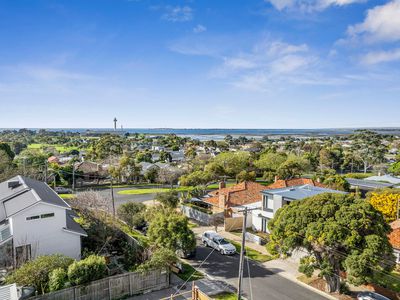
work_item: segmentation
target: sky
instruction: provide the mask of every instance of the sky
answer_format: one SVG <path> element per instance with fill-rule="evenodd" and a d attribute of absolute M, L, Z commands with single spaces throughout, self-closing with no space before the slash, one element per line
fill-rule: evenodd
<path fill-rule="evenodd" d="M 0 0 L 0 128 L 112 128 L 114 116 L 126 128 L 297 128 L 400 127 L 400 0 L 383 1 L 363 0 L 121 0 Z"/>

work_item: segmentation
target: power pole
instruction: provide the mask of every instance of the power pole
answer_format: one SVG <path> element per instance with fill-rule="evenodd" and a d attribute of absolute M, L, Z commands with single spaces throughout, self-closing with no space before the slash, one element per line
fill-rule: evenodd
<path fill-rule="evenodd" d="M 46 159 L 45 166 L 45 171 L 44 182 L 47 183 L 48 173 L 48 162 Z"/>
<path fill-rule="evenodd" d="M 72 173 L 72 190 L 75 191 L 75 163 L 73 163 L 72 168 L 73 168 Z"/>
<path fill-rule="evenodd" d="M 237 299 L 241 300 L 242 289 L 243 273 L 244 264 L 245 244 L 246 229 L 247 217 L 248 210 L 246 206 L 243 212 L 243 217 L 242 236 L 241 249 L 240 253 L 239 272 L 238 286 Z"/>
<path fill-rule="evenodd" d="M 111 178 L 110 183 L 111 194 L 112 202 L 113 215 L 115 218 L 115 202 L 114 198 L 113 185 L 113 178 Z"/>

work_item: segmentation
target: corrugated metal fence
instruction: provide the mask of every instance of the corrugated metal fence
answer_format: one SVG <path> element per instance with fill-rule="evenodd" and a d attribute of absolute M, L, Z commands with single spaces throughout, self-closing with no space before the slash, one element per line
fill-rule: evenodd
<path fill-rule="evenodd" d="M 145 292 L 153 290 L 160 290 L 169 286 L 169 271 L 153 270 L 146 272 L 142 272 L 128 273 L 114 276 L 92 282 L 89 285 L 73 287 L 31 298 L 28 300 L 106 300 L 119 299 L 124 297 L 136 295 Z"/>

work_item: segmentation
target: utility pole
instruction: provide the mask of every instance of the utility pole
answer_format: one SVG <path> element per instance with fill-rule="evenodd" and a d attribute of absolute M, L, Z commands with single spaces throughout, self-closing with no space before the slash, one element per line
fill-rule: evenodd
<path fill-rule="evenodd" d="M 48 162 L 46 159 L 45 166 L 45 171 L 44 182 L 47 183 L 48 173 Z"/>
<path fill-rule="evenodd" d="M 113 178 L 111 178 L 110 183 L 111 194 L 112 202 L 113 215 L 115 218 L 115 202 L 114 198 L 113 185 Z"/>
<path fill-rule="evenodd" d="M 241 300 L 242 287 L 243 277 L 244 260 L 245 248 L 246 225 L 247 221 L 247 216 L 248 210 L 246 206 L 243 212 L 243 219 L 242 234 L 241 249 L 240 253 L 239 272 L 238 287 L 237 296 L 237 300 Z"/>
<path fill-rule="evenodd" d="M 75 191 L 75 163 L 73 163 L 72 166 L 73 170 L 72 168 L 72 190 Z"/>

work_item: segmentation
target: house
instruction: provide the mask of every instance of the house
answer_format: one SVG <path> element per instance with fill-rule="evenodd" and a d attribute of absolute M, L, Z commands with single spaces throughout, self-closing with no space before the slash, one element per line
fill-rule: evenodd
<path fill-rule="evenodd" d="M 218 190 L 209 193 L 208 197 L 201 199 L 205 202 L 211 205 L 214 213 L 218 213 L 225 210 L 225 217 L 231 217 L 235 211 L 235 207 L 239 207 L 257 202 L 260 202 L 260 192 L 266 189 L 266 187 L 260 184 L 255 182 L 246 181 L 235 185 L 231 187 L 225 187 L 225 183 L 221 182 Z"/>
<path fill-rule="evenodd" d="M 308 185 L 320 187 L 325 188 L 326 186 L 321 183 L 317 180 L 313 180 L 308 178 L 295 178 L 284 180 L 280 180 L 277 178 L 275 178 L 275 182 L 267 186 L 266 185 L 266 189 L 275 189 L 289 187 L 293 186 Z"/>
<path fill-rule="evenodd" d="M 399 264 L 400 264 L 400 220 L 396 220 L 390 224 L 392 231 L 388 236 L 390 242 L 393 248 L 394 254 L 396 258 L 396 263 Z"/>
<path fill-rule="evenodd" d="M 75 164 L 75 172 L 83 174 L 83 180 L 88 181 L 92 181 L 96 180 L 97 182 L 101 179 L 103 179 L 107 177 L 107 169 L 106 165 L 102 165 L 94 162 L 86 161 L 84 161 L 79 163 Z"/>
<path fill-rule="evenodd" d="M 345 192 L 330 189 L 322 187 L 309 184 L 302 185 L 292 186 L 279 188 L 269 189 L 265 189 L 262 191 L 260 196 L 261 200 L 259 207 L 262 209 L 256 209 L 251 211 L 252 226 L 255 230 L 264 232 L 268 232 L 267 225 L 269 220 L 273 218 L 278 209 L 288 204 L 293 201 L 301 200 L 305 198 L 325 193 L 340 193 L 345 194 Z"/>
<path fill-rule="evenodd" d="M 385 174 L 385 175 L 372 176 L 365 179 L 366 180 L 371 181 L 375 181 L 379 182 L 388 183 L 392 184 L 396 186 L 400 186 L 400 178 L 393 176 Z"/>
<path fill-rule="evenodd" d="M 388 188 L 392 188 L 396 185 L 392 183 L 382 182 L 374 180 L 357 179 L 351 178 L 346 178 L 346 180 L 350 185 L 351 190 L 360 191 L 362 195 L 365 195 L 367 192 L 372 191 L 378 189 Z"/>
<path fill-rule="evenodd" d="M 33 259 L 40 255 L 55 254 L 62 254 L 79 260 L 81 253 L 81 237 L 86 235 L 85 231 L 74 221 L 74 213 L 69 204 L 59 197 L 46 183 L 21 176 L 16 176 L 4 182 L 0 183 L 0 267 L 18 266 L 28 260 Z"/>

